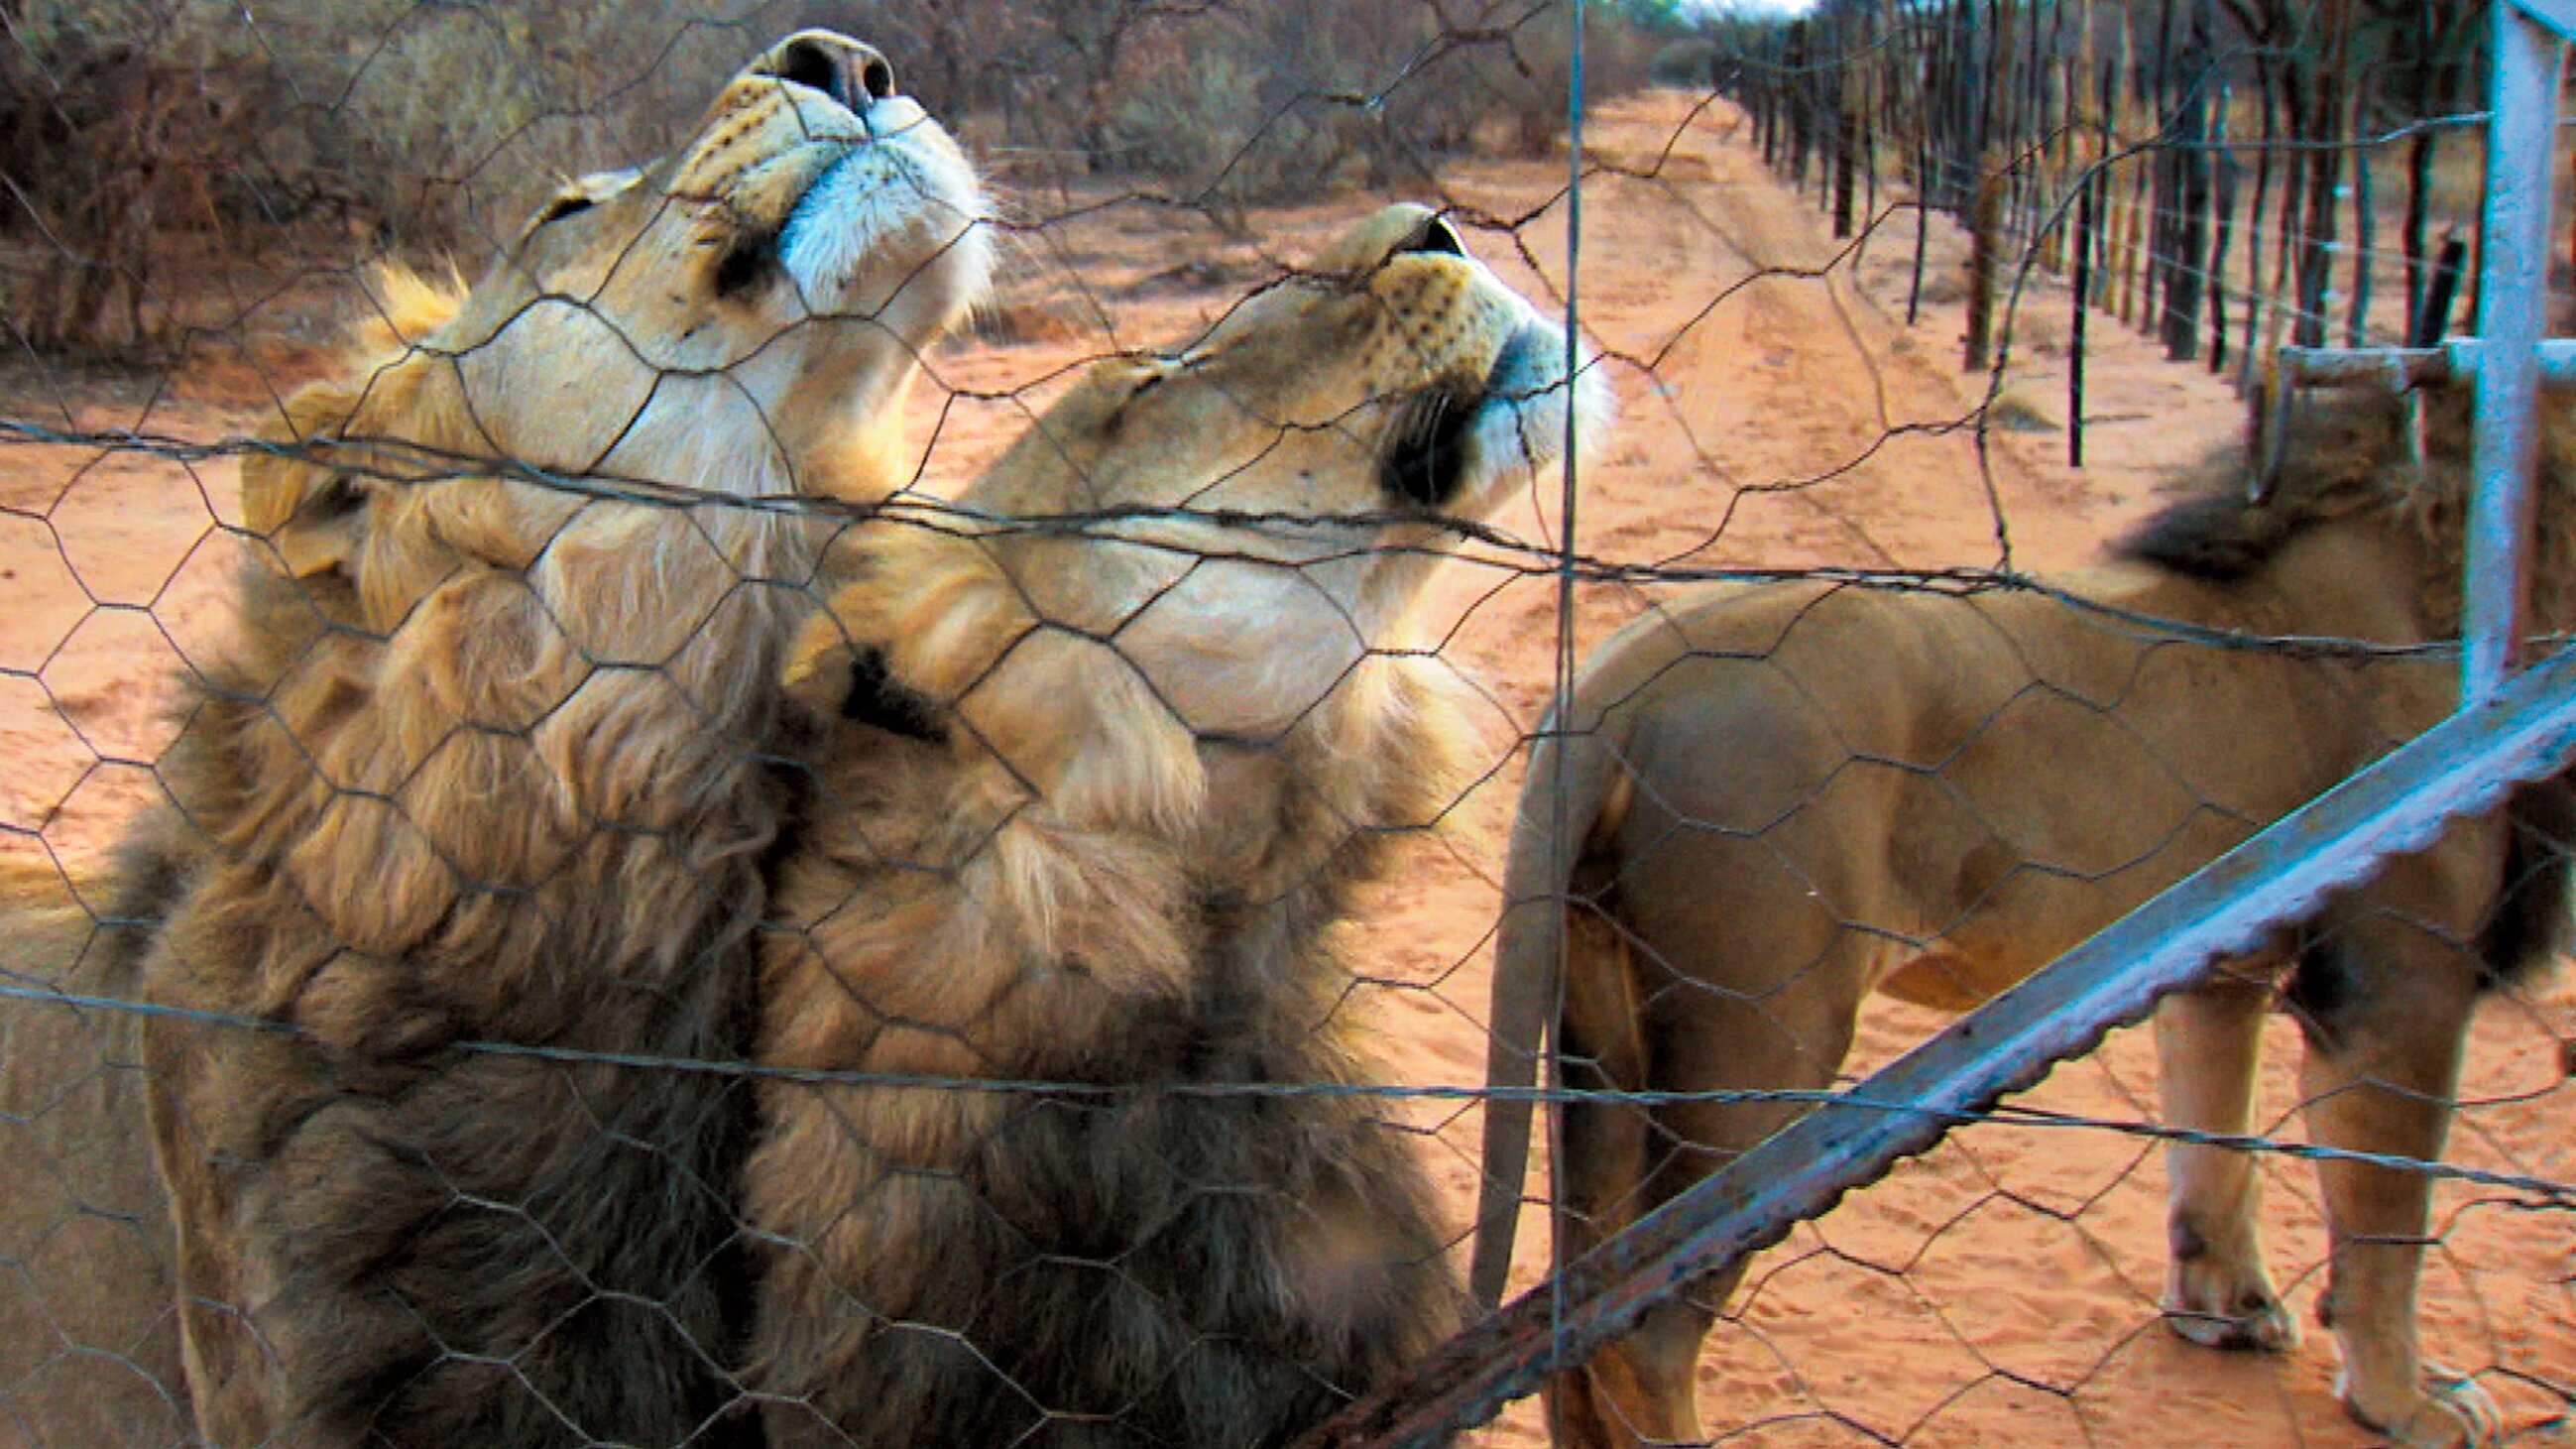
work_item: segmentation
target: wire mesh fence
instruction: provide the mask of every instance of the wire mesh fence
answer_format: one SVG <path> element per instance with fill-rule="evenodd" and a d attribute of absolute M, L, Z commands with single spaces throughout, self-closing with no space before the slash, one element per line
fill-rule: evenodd
<path fill-rule="evenodd" d="M 0 437 L 0 1444 L 1287 1444 L 1463 1355 L 1563 1371 L 1472 1438 L 1493 1444 L 2560 1443 L 2576 1430 L 2576 1003 L 2561 976 L 2569 809 L 2555 772 L 2230 954 L 2204 985 L 2003 1103 L 1876 1097 L 1854 1084 L 2178 878 L 2441 722 L 2455 702 L 2470 447 L 2467 390 L 2325 391 L 2248 408 L 2278 343 L 2432 341 L 2475 294 L 2484 63 L 2475 8 L 2406 4 L 1824 4 L 1803 15 L 1550 3 L 263 6 L 0 5 L 0 282 L 10 295 Z M 1620 1268 L 1626 1229 L 1819 1104 L 1918 1122 L 1937 1147 L 1832 1188 L 1787 1240 L 1713 1275 Z M 2545 399 L 2528 614 L 2535 655 L 2563 634 L 2575 431 Z M 1596 1350 L 1562 1306 L 1606 1280 L 1636 1327 Z M 1473 1336 L 1495 1292 L 1537 1288 L 1517 1343 Z M 1549 1268 L 1599 1246 L 1609 1275 L 1548 1289 Z"/>

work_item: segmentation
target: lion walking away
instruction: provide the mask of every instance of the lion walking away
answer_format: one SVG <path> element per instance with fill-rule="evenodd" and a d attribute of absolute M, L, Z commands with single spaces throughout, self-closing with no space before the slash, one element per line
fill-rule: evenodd
<path fill-rule="evenodd" d="M 749 1329 L 734 1196 L 753 1103 L 721 1075 L 616 1065 L 603 1056 L 738 1060 L 749 1044 L 754 929 L 787 796 L 762 754 L 781 726 L 778 672 L 819 546 L 814 519 L 739 502 L 793 491 L 875 495 L 895 487 L 894 430 L 917 357 L 985 284 L 984 204 L 973 171 L 867 46 L 823 31 L 788 38 L 725 85 L 689 144 L 655 166 L 577 182 L 540 212 L 483 281 L 463 297 L 393 278 L 381 327 L 348 380 L 295 394 L 282 427 L 243 467 L 243 514 L 260 547 L 239 584 L 240 644 L 193 682 L 185 729 L 162 766 L 171 793 L 134 842 L 122 917 L 162 919 L 143 969 L 149 999 L 216 1018 L 153 1017 L 151 1130 L 176 1221 L 186 1370 L 203 1435 L 217 1445 L 705 1445 L 757 1436 L 730 1369 Z"/>
<path fill-rule="evenodd" d="M 1176 352 L 1104 360 L 930 526 L 875 525 L 826 564 L 841 586 L 790 664 L 797 689 L 841 717 L 818 762 L 805 845 L 783 867 L 780 931 L 764 951 L 760 1060 L 796 1074 L 766 1081 L 747 1198 L 765 1262 L 754 1373 L 775 1445 L 1249 1449 L 1280 1444 L 1429 1348 L 1457 1322 L 1461 1300 L 1407 1136 L 1365 1092 L 1338 935 L 1353 890 L 1454 800 L 1449 756 L 1465 737 L 1433 660 L 1391 650 L 1447 535 L 1443 518 L 1480 516 L 1561 449 L 1568 406 L 1598 384 L 1565 376 L 1563 341 L 1426 211 L 1396 207 Z"/>
<path fill-rule="evenodd" d="M 2040 591 L 1940 592 L 1810 583 L 1704 589 L 1649 612 L 1609 640 L 1583 668 L 1565 730 L 1534 752 L 1513 837 L 1495 979 L 1490 1081 L 1527 1084 L 1546 1028 L 1568 1087 L 1678 1095 L 1650 1108 L 1595 1099 L 1562 1110 L 1555 1252 L 1568 1262 L 1777 1129 L 1797 1108 L 1731 1094 L 1830 1086 L 1868 992 L 1959 1010 L 2006 988 L 2130 908 L 2448 714 L 2457 685 L 2456 640 L 2467 482 L 2466 398 L 2446 390 L 2406 403 L 2383 397 L 2311 398 L 2296 410 L 2277 487 L 2257 503 L 2236 454 L 2119 548 L 2115 563 Z M 2438 1159 L 2479 994 L 2549 960 L 2566 937 L 2572 787 L 2558 778 L 2402 859 L 2157 1013 L 2164 1113 L 2170 1126 L 2232 1136 L 2250 1132 L 2262 1012 L 2278 997 L 2306 1034 L 2302 1087 L 2311 1138 L 2332 1149 Z M 2324 1309 L 2341 1355 L 2341 1398 L 2356 1419 L 2408 1446 L 2486 1445 L 2502 1432 L 2487 1393 L 2419 1353 L 2415 1292 L 2431 1222 L 2426 1174 L 2345 1159 L 2319 1168 L 2331 1259 Z M 2204 1144 L 2171 1148 L 2167 1325 L 2200 1345 L 2289 1349 L 2299 1336 L 2263 1261 L 2252 1158 Z M 1557 1443 L 1590 1446 L 1700 1440 L 1693 1385 L 1699 1344 L 1741 1268 L 1644 1322 L 1547 1390 Z M 2533 609 L 2536 634 L 2576 626 L 2576 412 L 2563 392 L 2545 400 Z M 1507 1269 L 1530 1118 L 1527 1102 L 1489 1104 L 1474 1287 L 1490 1303 Z M 2356 641 L 2355 650 L 2243 647 L 2261 639 Z"/>

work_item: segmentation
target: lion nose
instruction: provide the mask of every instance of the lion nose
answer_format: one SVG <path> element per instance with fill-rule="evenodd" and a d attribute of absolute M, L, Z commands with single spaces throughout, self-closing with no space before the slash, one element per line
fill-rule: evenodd
<path fill-rule="evenodd" d="M 871 102 L 892 96 L 895 90 L 892 69 L 881 53 L 868 45 L 827 30 L 805 30 L 781 41 L 749 67 L 752 74 L 771 76 L 821 91 L 854 112 L 864 114 Z"/>

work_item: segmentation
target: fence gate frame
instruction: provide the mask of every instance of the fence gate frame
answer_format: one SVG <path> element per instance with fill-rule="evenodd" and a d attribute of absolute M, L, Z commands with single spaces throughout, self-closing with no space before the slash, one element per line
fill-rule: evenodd
<path fill-rule="evenodd" d="M 2568 46 L 2576 41 L 2576 0 L 2490 0 L 2492 75 L 2476 333 L 2429 349 L 2281 349 L 2274 365 L 2282 394 L 2307 384 L 2405 385 L 2442 378 L 2469 380 L 2475 395 L 2460 708 L 2452 716 L 2175 885 L 1833 1101 L 1822 1105 L 1445 1344 L 1430 1357 L 1299 1441 L 1299 1449 L 1426 1449 L 1486 1420 L 1695 1282 L 1764 1247 L 2070 1057 L 2092 1050 L 2110 1029 L 2142 1020 L 2161 997 L 2195 982 L 2212 959 L 2251 947 L 2270 929 L 2373 874 L 2386 858 L 2430 845 L 2452 820 L 2498 806 L 2514 786 L 2560 772 L 2576 759 L 2576 641 L 2517 673 L 2531 546 L 2540 379 L 2576 381 L 2576 343 L 2541 341 L 2559 95 Z"/>

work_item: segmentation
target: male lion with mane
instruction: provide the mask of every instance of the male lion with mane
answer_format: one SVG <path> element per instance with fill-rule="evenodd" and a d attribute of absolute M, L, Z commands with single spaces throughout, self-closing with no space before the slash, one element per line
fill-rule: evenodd
<path fill-rule="evenodd" d="M 647 171 L 580 182 L 543 210 L 479 285 L 460 298 L 400 279 L 361 375 L 296 393 L 273 449 L 245 461 L 242 511 L 259 547 L 239 586 L 240 642 L 193 683 L 185 729 L 160 766 L 171 796 L 134 851 L 117 919 L 162 921 L 140 972 L 148 1001 L 221 1019 L 157 1016 L 146 1025 L 152 1131 L 175 1222 L 187 1377 L 204 1435 L 218 1445 L 701 1444 L 757 1439 L 729 1369 L 750 1328 L 734 1197 L 752 1104 L 725 1076 L 603 1061 L 597 1054 L 737 1061 L 749 1047 L 752 936 L 788 795 L 764 754 L 782 724 L 777 676 L 823 536 L 818 519 L 747 500 L 802 491 L 878 496 L 901 482 L 897 414 L 920 355 L 985 285 L 988 249 L 977 177 L 870 48 L 824 31 L 787 39 L 728 83 L 685 148 Z"/>
<path fill-rule="evenodd" d="M 768 1402 L 771 1444 L 1061 1448 L 1278 1445 L 1437 1343 L 1461 1307 L 1418 1164 L 1364 1096 L 1342 1002 L 1355 981 L 1334 939 L 1354 888 L 1382 873 L 1393 837 L 1431 827 L 1456 799 L 1450 756 L 1467 737 L 1434 659 L 1389 649 L 1442 553 L 1445 518 L 1476 518 L 1562 450 L 1570 395 L 1590 406 L 1597 382 L 1569 384 L 1562 338 L 1419 207 L 1382 211 L 1298 274 L 1250 298 L 1184 351 L 1101 361 L 946 513 L 853 535 L 826 566 L 849 579 L 797 651 L 792 686 L 842 717 L 817 763 L 810 824 L 778 883 L 783 929 L 763 953 L 761 1139 L 748 1173 L 747 1210 L 767 1249 L 752 1382 Z"/>
<path fill-rule="evenodd" d="M 1533 752 L 1510 854 L 1494 985 L 1489 1080 L 1527 1084 L 1545 1025 L 1569 1089 L 1718 1095 L 1641 1107 L 1586 1100 L 1561 1109 L 1557 1254 L 1568 1262 L 1785 1124 L 1800 1108 L 1724 1094 L 1830 1086 L 1868 991 L 1959 1010 L 2006 988 L 2127 910 L 2448 714 L 2456 698 L 2456 655 L 2439 645 L 2457 638 L 2466 483 L 2466 398 L 2443 390 L 2417 399 L 2423 431 L 2410 441 L 2406 404 L 2380 396 L 2309 398 L 2295 412 L 2274 491 L 2252 502 L 2241 455 L 2207 466 L 2200 493 L 2172 504 L 2119 547 L 2112 566 L 2056 581 L 2079 605 L 2029 591 L 1950 593 L 1808 583 L 1707 588 L 1656 609 L 1619 631 L 1583 667 L 1568 729 Z M 2276 984 L 2307 1036 L 2302 1089 L 2314 1141 L 2353 1152 L 2438 1158 L 2476 998 L 2548 959 L 2563 937 L 2568 900 L 2569 790 L 2553 779 L 2401 860 L 2156 1014 L 2165 1116 L 2173 1127 L 2227 1135 L 2251 1131 L 2261 1018 Z M 2320 1163 L 2332 1269 L 2321 1309 L 2341 1348 L 2343 1400 L 2357 1419 L 2409 1445 L 2485 1444 L 2500 1432 L 2493 1403 L 2474 1383 L 2419 1360 L 2415 1300 L 2431 1185 L 2421 1173 L 2345 1160 Z M 2287 1349 L 2298 1337 L 2262 1261 L 2252 1158 L 2208 1145 L 2171 1148 L 2169 1326 L 2197 1344 Z M 1547 1390 L 1552 1432 L 1569 1447 L 1700 1441 L 1693 1386 L 1699 1343 L 1741 1268 L 1670 1304 Z M 2576 625 L 2576 426 L 2561 395 L 2547 403 L 2533 615 L 2544 633 Z M 1489 1103 L 1473 1288 L 1490 1304 L 1508 1266 L 1530 1119 L 1526 1101 Z M 2359 640 L 2384 652 L 2226 647 L 2193 629 L 2262 638 Z"/>

